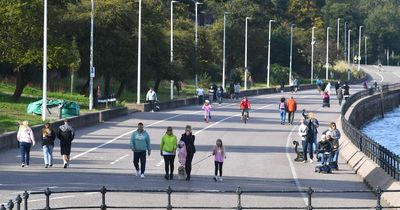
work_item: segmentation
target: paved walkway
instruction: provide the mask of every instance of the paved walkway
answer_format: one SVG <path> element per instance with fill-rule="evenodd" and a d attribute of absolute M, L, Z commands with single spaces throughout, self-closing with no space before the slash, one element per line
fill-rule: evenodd
<path fill-rule="evenodd" d="M 311 187 L 318 190 L 367 190 L 362 180 L 347 164 L 340 160 L 340 170 L 329 175 L 314 173 L 314 168 L 318 163 L 302 163 L 293 161 L 295 155 L 291 141 L 299 138 L 297 133 L 298 125 L 279 125 L 278 100 L 283 96 L 287 98 L 293 95 L 297 101 L 299 110 L 313 111 L 320 122 L 320 133 L 327 128 L 328 123 L 338 120 L 340 113 L 340 108 L 334 94 L 332 97 L 331 108 L 322 108 L 322 99 L 315 89 L 292 94 L 288 93 L 259 96 L 250 98 L 253 107 L 248 124 L 243 124 L 240 120 L 239 102 L 225 101 L 222 106 L 213 105 L 212 120 L 207 124 L 202 121 L 202 111 L 198 105 L 155 113 L 136 113 L 106 122 L 100 125 L 78 130 L 73 145 L 71 168 L 63 169 L 59 153 L 58 140 L 55 151 L 56 165 L 46 170 L 43 166 L 42 153 L 39 146 L 33 147 L 31 165 L 28 169 L 19 167 L 18 149 L 3 151 L 0 155 L 0 201 L 6 201 L 13 198 L 24 190 L 42 190 L 48 187 L 55 190 L 67 189 L 74 190 L 97 189 L 104 185 L 111 189 L 164 189 L 170 186 L 175 189 L 184 190 L 235 190 L 238 185 L 244 190 L 302 190 Z M 212 181 L 214 166 L 212 157 L 193 166 L 193 176 L 190 182 L 178 180 L 167 181 L 163 179 L 164 168 L 162 159 L 158 152 L 160 139 L 168 126 L 173 126 L 175 135 L 179 137 L 187 124 L 192 125 L 196 138 L 197 153 L 194 158 L 194 163 L 208 156 L 211 152 L 217 138 L 221 138 L 226 146 L 227 158 L 224 167 L 224 182 L 216 182 Z M 148 159 L 145 180 L 133 176 L 132 153 L 129 149 L 130 134 L 139 122 L 143 122 L 151 137 L 153 153 Z M 242 202 L 242 206 L 305 206 L 306 198 L 304 194 L 293 193 L 291 194 L 244 194 Z M 236 206 L 235 195 L 195 194 L 183 194 L 173 196 L 172 204 L 176 206 Z M 313 206 L 374 206 L 376 201 L 373 194 L 338 194 L 315 195 Z M 108 193 L 107 198 L 108 205 L 166 205 L 166 194 L 151 194 L 140 193 L 134 194 Z M 71 205 L 100 205 L 100 194 L 86 193 L 72 194 L 53 194 L 52 207 Z M 44 197 L 33 195 L 30 208 L 44 207 Z M 299 122 L 302 113 L 296 112 L 295 121 Z M 355 91 L 362 86 L 351 86 L 351 91 Z M 368 67 L 367 71 L 373 71 L 373 67 Z M 381 75 L 390 73 L 384 71 Z"/>

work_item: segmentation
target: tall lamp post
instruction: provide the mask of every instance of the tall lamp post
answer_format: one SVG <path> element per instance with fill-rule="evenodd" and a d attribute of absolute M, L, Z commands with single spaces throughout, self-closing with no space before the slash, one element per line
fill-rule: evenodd
<path fill-rule="evenodd" d="M 344 60 L 348 59 L 347 58 L 347 22 L 345 22 L 344 27 Z"/>
<path fill-rule="evenodd" d="M 365 65 L 367 65 L 367 41 L 368 37 L 366 35 L 365 38 L 365 47 L 364 45 L 365 49 Z"/>
<path fill-rule="evenodd" d="M 351 45 L 350 47 L 351 39 L 351 31 L 353 30 L 348 30 L 348 48 L 347 46 L 348 50 L 347 56 L 348 66 L 348 71 L 347 69 L 348 73 L 348 80 L 350 80 L 350 71 L 351 73 L 350 66 L 350 61 L 351 63 L 350 56 L 350 51 Z"/>
<path fill-rule="evenodd" d="M 200 5 L 204 3 L 196 2 L 195 5 L 195 65 L 196 81 L 196 90 L 197 88 L 197 71 L 198 55 L 198 51 L 197 53 L 198 49 L 198 5 Z"/>
<path fill-rule="evenodd" d="M 225 12 L 224 15 L 224 23 L 223 40 L 223 64 L 222 81 L 222 87 L 225 88 L 225 83 L 226 61 L 226 15 L 229 13 Z"/>
<path fill-rule="evenodd" d="M 268 55 L 267 72 L 267 86 L 269 89 L 270 85 L 270 56 L 271 40 L 271 26 L 272 22 L 277 22 L 274 20 L 269 20 L 269 30 L 268 47 Z"/>
<path fill-rule="evenodd" d="M 339 54 L 339 50 L 340 44 L 339 42 L 340 38 L 340 22 L 341 18 L 338 18 L 337 21 L 337 51 Z"/>
<path fill-rule="evenodd" d="M 138 29 L 138 62 L 137 79 L 137 104 L 140 104 L 141 82 L 141 13 L 142 9 L 141 4 L 142 4 L 142 0 L 139 0 L 139 12 Z"/>
<path fill-rule="evenodd" d="M 313 84 L 313 68 L 314 52 L 314 46 L 316 41 L 315 40 L 314 32 L 316 27 L 312 27 L 312 34 L 311 49 L 311 84 Z"/>
<path fill-rule="evenodd" d="M 289 84 L 293 83 L 292 82 L 292 60 L 293 44 L 293 29 L 295 25 L 296 24 L 291 24 L 291 28 L 290 29 L 291 33 L 290 44 L 290 63 L 289 67 L 290 65 L 289 70 L 290 70 L 289 73 Z"/>
<path fill-rule="evenodd" d="M 329 67 L 329 33 L 330 27 L 327 27 L 327 33 L 326 48 L 326 80 L 330 79 L 329 78 L 328 76 L 330 75 L 328 75 Z"/>
<path fill-rule="evenodd" d="M 91 18 L 90 37 L 90 71 L 89 94 L 89 110 L 92 110 L 93 106 L 93 81 L 95 74 L 93 64 L 93 56 L 94 58 L 93 51 L 93 45 L 94 39 L 93 41 L 94 31 L 94 0 L 91 0 Z"/>
<path fill-rule="evenodd" d="M 42 120 L 44 121 L 46 120 L 47 102 L 47 0 L 44 0 L 44 25 L 43 29 L 44 33 L 43 42 L 43 88 L 42 115 Z"/>
<path fill-rule="evenodd" d="M 250 18 L 252 17 L 246 17 L 245 26 L 245 68 L 244 85 L 244 89 L 247 90 L 247 77 L 248 73 L 247 56 L 248 40 L 248 20 L 252 19 Z"/>
<path fill-rule="evenodd" d="M 171 3 L 170 8 L 171 6 L 170 13 L 171 11 L 170 16 L 170 60 L 172 63 L 173 59 L 173 5 L 174 3 L 178 3 L 180 1 L 171 1 Z"/>
<path fill-rule="evenodd" d="M 357 57 L 358 61 L 358 71 L 360 71 L 360 67 L 361 55 L 361 36 L 362 28 L 365 26 L 359 26 L 359 39 L 358 54 L 358 59 Z"/>

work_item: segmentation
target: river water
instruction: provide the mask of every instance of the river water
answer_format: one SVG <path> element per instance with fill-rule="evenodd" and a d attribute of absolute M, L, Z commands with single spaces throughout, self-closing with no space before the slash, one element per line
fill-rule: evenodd
<path fill-rule="evenodd" d="M 390 112 L 386 113 L 384 118 L 378 118 L 372 121 L 365 125 L 362 129 L 363 132 L 370 137 L 380 144 L 393 152 L 398 155 L 400 155 L 400 107 Z"/>

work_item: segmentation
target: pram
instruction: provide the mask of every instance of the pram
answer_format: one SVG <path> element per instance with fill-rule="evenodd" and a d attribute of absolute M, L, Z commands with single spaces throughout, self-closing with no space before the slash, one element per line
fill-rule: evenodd
<path fill-rule="evenodd" d="M 324 92 L 323 97 L 323 103 L 322 107 L 330 107 L 330 97 L 328 93 L 326 92 Z"/>

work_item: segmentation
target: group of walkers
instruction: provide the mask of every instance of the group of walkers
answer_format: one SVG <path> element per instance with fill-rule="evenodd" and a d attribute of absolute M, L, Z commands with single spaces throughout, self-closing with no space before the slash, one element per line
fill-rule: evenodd
<path fill-rule="evenodd" d="M 175 161 L 176 154 L 178 151 L 178 156 L 180 167 L 184 169 L 186 176 L 185 180 L 189 181 L 191 179 L 192 163 L 195 152 L 196 154 L 195 139 L 195 135 L 192 134 L 192 130 L 190 125 L 185 126 L 185 131 L 182 135 L 178 143 L 178 136 L 174 135 L 172 127 L 167 127 L 166 133 L 162 136 L 160 144 L 160 154 L 163 158 L 165 167 L 165 173 L 164 178 L 171 181 L 174 177 Z M 148 133 L 144 129 L 144 125 L 140 122 L 136 131 L 133 132 L 130 141 L 130 147 L 133 152 L 133 161 L 135 169 L 135 175 L 143 178 L 145 177 L 146 161 L 146 151 L 148 156 L 151 154 L 150 137 Z M 222 168 L 224 160 L 226 157 L 226 153 L 221 139 L 218 139 L 214 148 L 210 156 L 214 155 L 215 173 L 214 181 L 218 180 L 222 181 Z"/>
<path fill-rule="evenodd" d="M 286 98 L 284 97 L 281 98 L 280 101 L 278 108 L 280 116 L 280 121 L 281 125 L 284 125 L 286 120 L 286 113 L 288 113 L 288 121 L 289 125 L 291 125 L 293 124 L 295 112 L 297 111 L 297 103 L 293 96 L 291 96 L 289 100 L 286 103 Z"/>
<path fill-rule="evenodd" d="M 64 169 L 68 167 L 70 162 L 71 144 L 74 138 L 75 132 L 73 128 L 69 125 L 69 121 L 65 120 L 63 125 L 60 126 L 57 133 L 52 129 L 50 124 L 46 123 L 41 131 L 41 146 L 42 146 L 45 168 L 52 167 L 54 163 L 53 162 L 53 154 L 54 144 L 56 137 L 60 140 L 60 149 L 63 161 Z M 19 124 L 17 135 L 18 145 L 20 150 L 21 160 L 21 167 L 28 167 L 30 164 L 30 153 L 31 147 L 35 146 L 36 142 L 35 137 L 33 130 L 29 126 L 29 121 L 24 121 Z"/>

